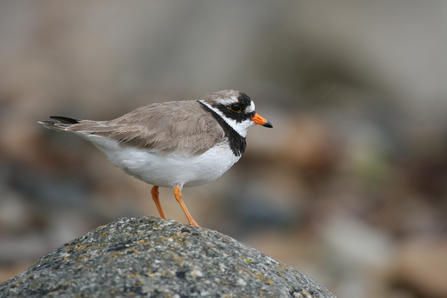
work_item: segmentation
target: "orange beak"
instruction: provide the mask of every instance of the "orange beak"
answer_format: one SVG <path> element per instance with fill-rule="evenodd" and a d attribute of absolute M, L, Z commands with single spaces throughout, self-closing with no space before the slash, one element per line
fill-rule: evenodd
<path fill-rule="evenodd" d="M 264 126 L 265 127 L 271 128 L 273 127 L 271 123 L 258 114 L 256 112 L 255 114 L 251 119 L 255 124 Z"/>

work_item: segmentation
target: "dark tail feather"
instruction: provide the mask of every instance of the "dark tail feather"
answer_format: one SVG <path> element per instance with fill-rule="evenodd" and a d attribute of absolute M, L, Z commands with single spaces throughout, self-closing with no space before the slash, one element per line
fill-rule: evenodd
<path fill-rule="evenodd" d="M 54 119 L 59 121 L 64 124 L 75 124 L 79 123 L 79 120 L 74 118 L 72 118 L 61 116 L 50 116 L 51 119 Z"/>
<path fill-rule="evenodd" d="M 45 128 L 60 130 L 64 130 L 74 124 L 78 124 L 80 120 L 72 118 L 60 116 L 50 116 L 50 118 L 55 120 L 53 120 L 39 121 L 38 123 L 42 124 Z"/>

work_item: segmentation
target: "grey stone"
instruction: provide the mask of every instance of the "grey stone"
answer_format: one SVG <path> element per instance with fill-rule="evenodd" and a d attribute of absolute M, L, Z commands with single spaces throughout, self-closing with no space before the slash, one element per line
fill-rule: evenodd
<path fill-rule="evenodd" d="M 174 221 L 150 217 L 122 218 L 107 225 L 101 226 L 83 236 L 65 244 L 39 260 L 24 272 L 0 285 L 0 297 L 170 297 L 175 298 L 198 297 L 300 297 L 305 298 L 336 297 L 325 288 L 310 278 L 285 264 L 261 253 L 227 236 L 212 230 L 184 225 Z"/>

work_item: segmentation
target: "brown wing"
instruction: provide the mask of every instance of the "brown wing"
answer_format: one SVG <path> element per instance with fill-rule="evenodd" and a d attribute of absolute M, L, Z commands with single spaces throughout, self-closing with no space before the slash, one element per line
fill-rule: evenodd
<path fill-rule="evenodd" d="M 163 153 L 175 153 L 197 155 L 203 153 L 222 140 L 225 136 L 223 129 L 211 115 L 203 109 L 197 101 L 183 101 L 179 102 L 170 102 L 148 105 L 137 109 L 116 119 L 109 121 L 95 121 L 83 120 L 71 126 L 65 130 L 74 131 L 78 131 L 89 134 L 94 134 L 111 138 L 117 140 L 124 145 L 128 145 L 143 148 L 153 149 Z"/>

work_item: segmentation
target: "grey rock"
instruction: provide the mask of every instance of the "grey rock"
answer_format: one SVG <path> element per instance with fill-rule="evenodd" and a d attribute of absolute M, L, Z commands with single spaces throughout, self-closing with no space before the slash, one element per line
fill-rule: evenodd
<path fill-rule="evenodd" d="M 223 234 L 204 228 L 197 228 L 181 224 L 174 221 L 150 217 L 121 218 L 107 225 L 101 226 L 83 236 L 65 244 L 39 260 L 24 272 L 0 285 L 0 297 L 170 297 L 175 298 L 198 297 L 300 297 L 305 298 L 336 297 L 325 288 L 310 278 L 285 264 L 261 253 Z"/>

